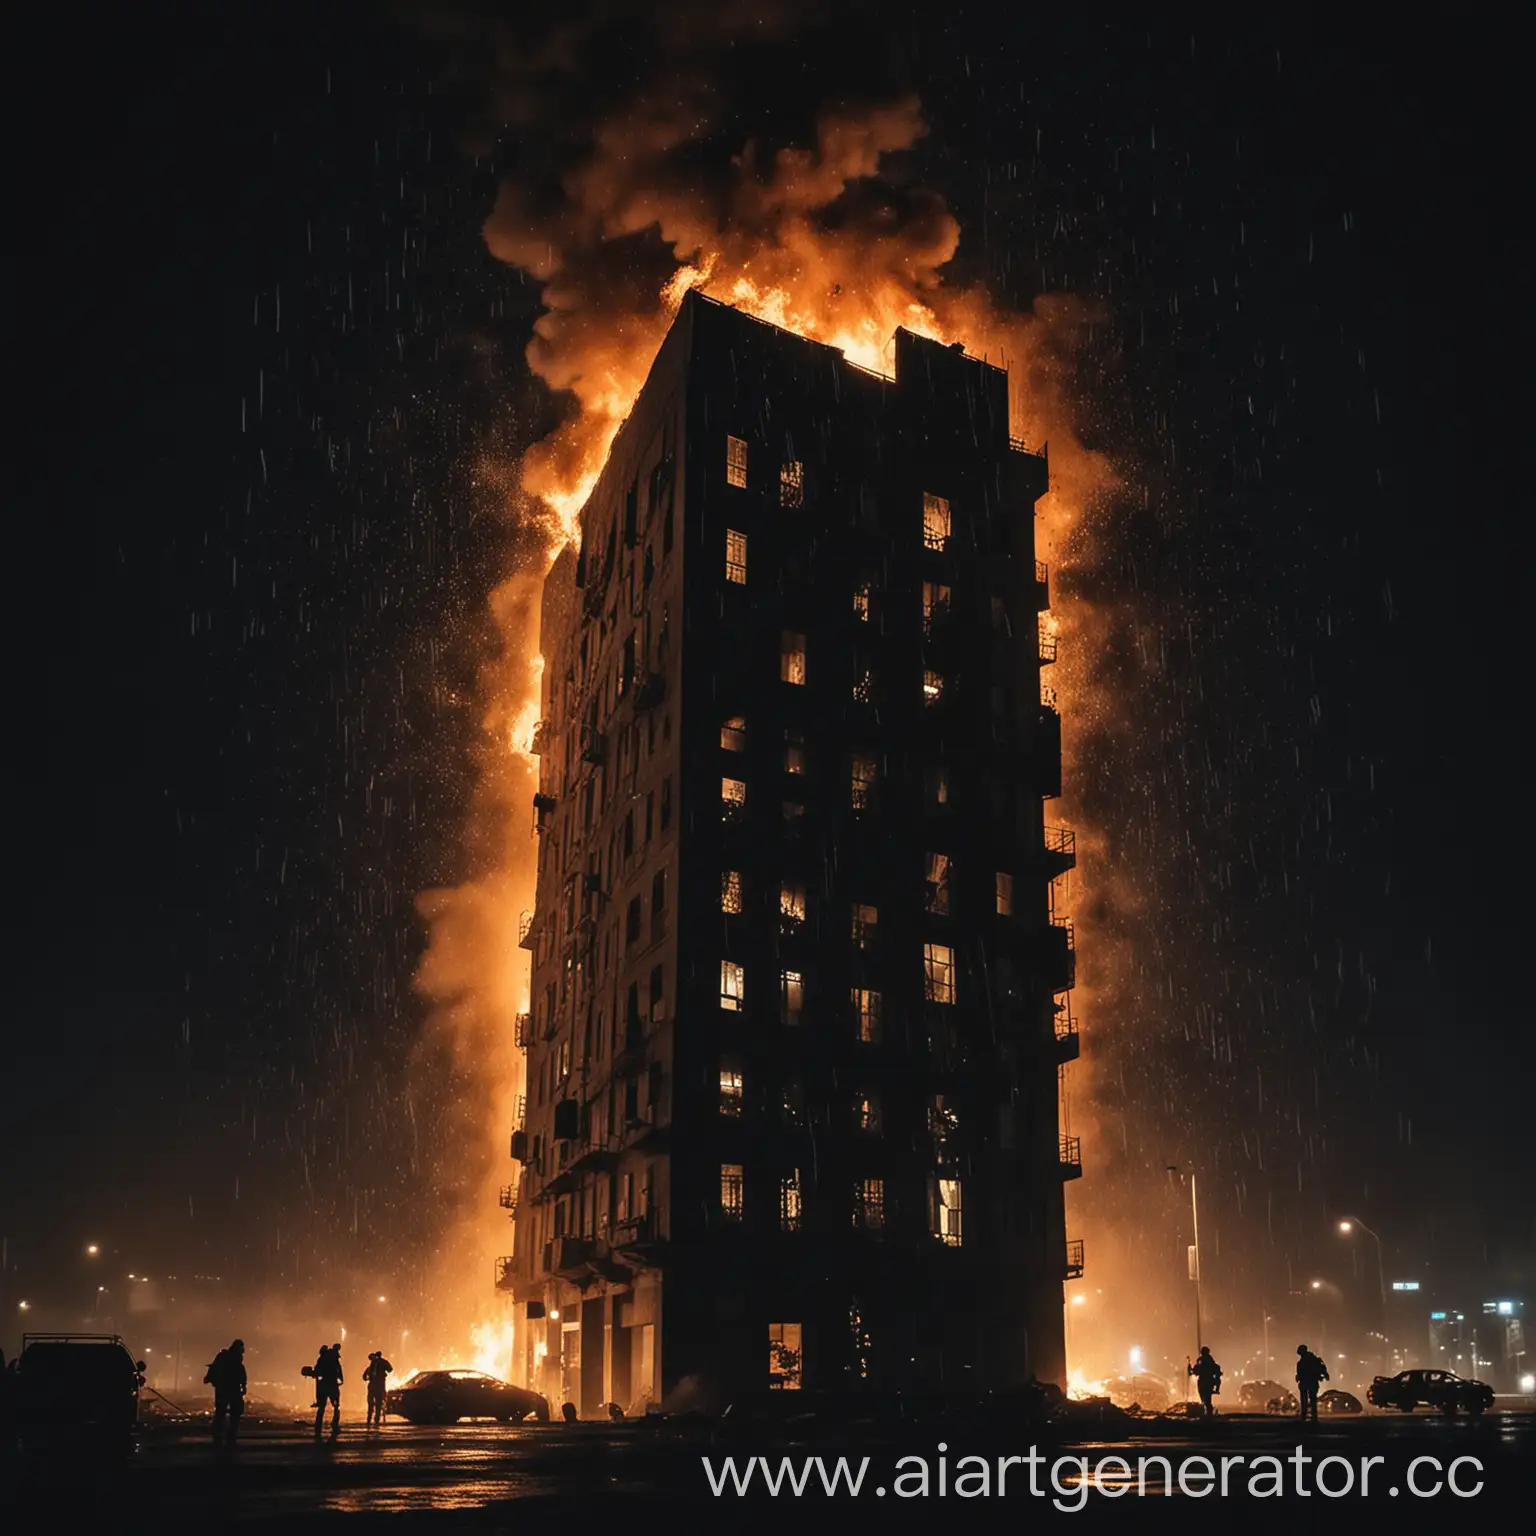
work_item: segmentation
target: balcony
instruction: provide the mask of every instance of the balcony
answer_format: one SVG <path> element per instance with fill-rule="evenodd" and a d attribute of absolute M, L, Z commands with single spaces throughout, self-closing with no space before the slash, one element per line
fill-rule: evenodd
<path fill-rule="evenodd" d="M 668 1140 L 670 1127 L 659 1108 L 653 1104 L 634 1116 L 626 1119 L 624 1127 L 626 1145 L 636 1151 L 652 1151 L 661 1149 Z"/>
<path fill-rule="evenodd" d="M 549 730 L 548 722 L 541 720 L 535 724 L 531 739 L 530 750 L 532 755 L 541 757 L 547 755 Z"/>
<path fill-rule="evenodd" d="M 1034 574 L 1035 604 L 1037 612 L 1047 611 L 1050 606 L 1049 581 L 1048 568 L 1045 562 L 1036 560 Z"/>
<path fill-rule="evenodd" d="M 1037 658 L 1041 666 L 1055 663 L 1058 657 L 1058 643 L 1056 635 L 1050 631 L 1042 620 L 1037 629 Z"/>
<path fill-rule="evenodd" d="M 1053 880 L 1075 868 L 1076 860 L 1075 831 L 1064 827 L 1046 826 L 1044 830 L 1044 863 L 1048 878 Z"/>
<path fill-rule="evenodd" d="M 495 1262 L 494 1285 L 498 1291 L 512 1291 L 515 1285 L 515 1260 L 513 1256 L 503 1256 L 497 1258 Z"/>
<path fill-rule="evenodd" d="M 1056 1059 L 1060 1066 L 1078 1059 L 1080 1054 L 1080 1038 L 1077 1023 L 1071 1012 L 1069 1002 L 1057 1004 L 1054 1022 L 1054 1032 Z"/>
<path fill-rule="evenodd" d="M 580 757 L 582 762 L 594 765 L 600 765 L 604 762 L 606 746 L 605 738 L 601 732 L 585 727 L 581 731 Z"/>
<path fill-rule="evenodd" d="M 584 1277 L 594 1256 L 595 1244 L 591 1239 L 567 1235 L 554 1238 L 545 1244 L 543 1269 L 564 1279 L 578 1280 Z"/>
<path fill-rule="evenodd" d="M 529 1141 L 528 1132 L 524 1129 L 519 1128 L 512 1131 L 510 1141 L 510 1155 L 512 1160 L 522 1163 L 527 1163 L 529 1159 Z"/>
<path fill-rule="evenodd" d="M 1075 985 L 1075 931 L 1073 922 L 1069 919 L 1050 923 L 1045 931 L 1044 973 L 1050 989 L 1054 994 L 1072 990 Z"/>
<path fill-rule="evenodd" d="M 1062 1135 L 1059 1139 L 1059 1166 L 1062 1179 L 1068 1181 L 1081 1177 L 1083 1172 L 1080 1145 L 1080 1138 Z"/>
<path fill-rule="evenodd" d="M 652 1258 L 665 1243 L 661 1234 L 660 1209 L 653 1206 L 647 1211 L 615 1223 L 611 1231 L 610 1240 L 612 1250 L 615 1256 L 632 1262 L 643 1263 Z"/>
<path fill-rule="evenodd" d="M 1082 1278 L 1084 1274 L 1084 1244 L 1082 1240 L 1071 1240 L 1066 1245 L 1064 1280 L 1070 1281 Z"/>
<path fill-rule="evenodd" d="M 555 796 L 538 792 L 533 798 L 533 805 L 535 816 L 534 830 L 541 835 L 546 829 L 549 816 L 554 810 L 557 804 L 557 800 Z"/>
<path fill-rule="evenodd" d="M 568 1171 L 573 1174 L 609 1171 L 618 1165 L 619 1157 L 619 1144 L 616 1138 L 611 1137 L 601 1141 L 589 1143 L 579 1151 L 570 1164 Z"/>
<path fill-rule="evenodd" d="M 530 1013 L 520 1013 L 515 1016 L 514 1038 L 516 1046 L 521 1049 L 527 1049 L 534 1039 L 532 1018 Z"/>
<path fill-rule="evenodd" d="M 535 948 L 537 942 L 533 935 L 533 928 L 535 916 L 534 912 L 525 910 L 520 914 L 518 927 L 519 937 L 518 942 L 520 947 L 531 950 Z"/>
<path fill-rule="evenodd" d="M 638 1029 L 631 1029 L 626 1035 L 622 1048 L 615 1054 L 612 1071 L 613 1078 L 626 1080 L 637 1077 L 643 1073 L 647 1064 L 647 1049 L 645 1041 Z"/>
<path fill-rule="evenodd" d="M 519 1186 L 510 1184 L 501 1187 L 499 1194 L 499 1207 L 515 1216 L 519 1205 Z"/>

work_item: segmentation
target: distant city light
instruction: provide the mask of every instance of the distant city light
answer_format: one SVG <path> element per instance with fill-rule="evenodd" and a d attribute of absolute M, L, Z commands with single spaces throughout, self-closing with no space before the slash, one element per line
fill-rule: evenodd
<path fill-rule="evenodd" d="M 381 1295 L 377 1298 L 379 1303 L 384 1303 L 386 1300 L 386 1296 Z"/>
<path fill-rule="evenodd" d="M 87 1255 L 94 1256 L 99 1253 L 99 1246 L 95 1244 L 89 1244 L 86 1248 Z"/>
<path fill-rule="evenodd" d="M 1393 1292 L 1417 1292 L 1420 1288 L 1420 1282 L 1414 1281 L 1395 1281 L 1391 1283 Z"/>
<path fill-rule="evenodd" d="M 1531 1394 L 1536 1393 L 1536 1375 L 1526 1374 L 1521 1377 L 1519 1383 L 1520 1391 L 1524 1394 Z"/>
<path fill-rule="evenodd" d="M 1446 1320 L 1447 1316 L 1446 1312 L 1442 1311 L 1432 1311 L 1430 1315 L 1430 1320 L 1435 1321 L 1439 1321 Z"/>
<path fill-rule="evenodd" d="M 1341 1220 L 1338 1225 L 1340 1232 L 1346 1234 L 1352 1231 L 1352 1223 L 1347 1220 Z"/>
<path fill-rule="evenodd" d="M 1514 1308 L 1514 1304 L 1509 1301 L 1500 1301 L 1497 1305 L 1497 1311 L 1499 1316 L 1509 1316 L 1513 1314 Z"/>
<path fill-rule="evenodd" d="M 24 1299 L 19 1302 L 18 1307 L 19 1311 L 26 1311 L 30 1309 L 30 1303 Z"/>
<path fill-rule="evenodd" d="M 1316 1290 L 1321 1289 L 1323 1281 L 1315 1279 L 1311 1283 L 1311 1289 Z"/>

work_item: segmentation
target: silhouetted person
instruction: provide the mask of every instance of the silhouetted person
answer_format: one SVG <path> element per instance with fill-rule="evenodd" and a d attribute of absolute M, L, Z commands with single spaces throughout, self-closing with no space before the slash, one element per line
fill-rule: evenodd
<path fill-rule="evenodd" d="M 243 1340 L 237 1339 L 229 1346 L 219 1352 L 209 1367 L 204 1379 L 214 1390 L 213 1440 L 215 1444 L 226 1442 L 231 1446 L 235 1443 L 239 1421 L 244 1412 L 247 1382 Z"/>
<path fill-rule="evenodd" d="M 1219 1393 L 1222 1374 L 1222 1369 L 1212 1356 L 1208 1347 L 1202 1346 L 1196 1361 L 1187 1367 L 1188 1374 L 1196 1379 L 1198 1393 L 1206 1417 L 1214 1415 L 1213 1396 Z"/>
<path fill-rule="evenodd" d="M 1326 1363 L 1303 1344 L 1297 1347 L 1296 1379 L 1298 1390 L 1300 1418 L 1305 1422 L 1309 1417 L 1315 1422 L 1318 1417 L 1318 1395 L 1321 1382 L 1330 1378 Z"/>
<path fill-rule="evenodd" d="M 624 1409 L 616 1402 L 610 1402 L 608 1405 L 608 1412 L 611 1420 L 622 1420 L 625 1416 Z"/>
<path fill-rule="evenodd" d="M 316 1387 L 316 1413 L 314 1434 L 318 1440 L 322 1432 L 326 1406 L 330 1404 L 333 1410 L 331 1433 L 333 1439 L 339 1432 L 340 1406 L 340 1389 L 344 1379 L 340 1355 L 341 1345 L 336 1343 L 320 1349 L 313 1371 Z"/>
<path fill-rule="evenodd" d="M 567 1400 L 562 1406 L 561 1412 L 563 1421 L 567 1423 L 573 1423 L 577 1422 L 578 1414 L 576 1406 Z"/>
<path fill-rule="evenodd" d="M 380 1351 L 373 1351 L 369 1357 L 369 1364 L 362 1373 L 367 1386 L 367 1423 L 369 1427 L 383 1424 L 386 1414 L 386 1387 L 387 1377 L 394 1369 Z"/>

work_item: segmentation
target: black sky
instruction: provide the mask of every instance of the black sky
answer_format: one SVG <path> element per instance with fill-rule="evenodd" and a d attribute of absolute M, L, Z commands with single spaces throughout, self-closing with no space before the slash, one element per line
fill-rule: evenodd
<path fill-rule="evenodd" d="M 476 639 L 507 536 L 467 487 L 478 447 L 527 435 L 539 402 L 517 365 L 536 294 L 485 254 L 477 232 L 496 182 L 457 151 L 466 123 L 421 40 L 345 8 L 159 7 L 68 30 L 34 17 L 18 50 L 31 81 L 13 240 L 27 273 L 13 282 L 12 795 L 18 983 L 6 1045 L 0 1228 L 40 1269 L 89 1230 L 274 1276 L 302 1273 L 316 1229 L 380 1251 L 431 1236 L 427 1174 L 399 1135 L 398 1090 L 422 1017 L 408 984 L 422 942 L 413 893 L 457 874 Z M 1182 727 L 1135 767 L 1146 787 L 1109 793 L 1131 838 L 1155 808 L 1185 844 L 1160 972 L 1233 1008 L 1290 992 L 1321 1000 L 1313 1038 L 1271 1042 L 1278 1092 L 1294 1099 L 1315 1156 L 1298 1197 L 1291 1169 L 1268 1174 L 1295 1212 L 1285 1251 L 1302 1249 L 1315 1204 L 1371 1205 L 1411 1262 L 1534 1283 L 1526 912 L 1533 849 L 1525 764 L 1525 539 L 1511 512 L 1530 401 L 1528 150 L 1509 37 L 1488 24 L 1451 37 L 1231 21 L 1226 32 L 1031 19 L 1026 27 L 947 5 L 940 20 L 890 22 L 870 68 L 918 87 L 935 130 L 918 161 L 961 218 L 966 258 L 1017 301 L 1058 286 L 1104 297 L 1113 329 L 1098 431 L 1140 464 L 1148 495 L 1116 567 L 1169 657 L 1148 712 Z M 1170 1046 L 1129 1095 L 1184 1083 L 1235 1163 L 1244 1130 L 1216 1071 Z M 1238 1075 L 1266 1065 L 1266 1031 L 1239 1017 Z M 814 109 L 826 61 L 784 79 L 791 108 Z"/>

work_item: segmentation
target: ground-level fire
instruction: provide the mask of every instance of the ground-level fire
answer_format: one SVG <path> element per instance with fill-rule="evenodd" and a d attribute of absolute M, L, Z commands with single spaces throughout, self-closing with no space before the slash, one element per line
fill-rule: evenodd
<path fill-rule="evenodd" d="M 1082 1170 L 1076 1141 L 1061 1134 L 1059 1077 L 1076 1054 L 1073 930 L 1054 898 L 1076 855 L 1070 833 L 1046 824 L 1045 803 L 1060 793 L 1060 722 L 1049 677 L 1048 572 L 1034 557 L 1034 504 L 1047 488 L 1046 460 L 1009 437 L 1007 373 L 943 344 L 898 330 L 889 378 L 850 365 L 839 352 L 690 294 L 581 514 L 579 542 L 554 563 L 543 594 L 537 897 L 519 936 L 531 953 L 530 1008 L 516 1025 L 527 1052 L 527 1094 L 512 1132 L 514 1243 L 496 1278 L 516 1303 L 519 1364 L 531 1385 L 587 1414 L 695 1393 L 702 1402 L 756 1389 L 870 1385 L 976 1390 L 1064 1377 L 1062 1285 L 1083 1263 L 1064 1226 L 1064 1184 Z"/>

